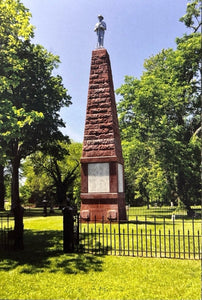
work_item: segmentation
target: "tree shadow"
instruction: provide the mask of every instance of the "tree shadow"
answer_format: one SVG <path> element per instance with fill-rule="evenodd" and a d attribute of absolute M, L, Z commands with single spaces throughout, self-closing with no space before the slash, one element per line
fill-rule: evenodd
<path fill-rule="evenodd" d="M 57 272 L 55 271 L 62 268 L 63 272 L 68 274 L 87 273 L 91 270 L 92 270 L 96 272 L 101 272 L 102 270 L 102 260 L 97 256 L 88 254 L 82 255 L 84 254 L 75 254 L 77 255 L 72 255 L 72 259 L 68 258 L 67 259 L 63 259 L 62 261 L 57 263 L 56 268 L 51 271 L 52 272 Z"/>
<path fill-rule="evenodd" d="M 40 272 L 51 272 L 51 273 L 60 271 L 61 272 L 70 274 L 74 273 L 86 273 L 92 270 L 100 272 L 102 271 L 102 261 L 101 257 L 87 254 L 75 253 L 65 254 L 63 251 L 63 231 L 56 230 L 44 231 L 39 231 L 25 230 L 24 234 L 24 238 L 25 250 L 21 251 L 4 250 L 0 250 L 0 270 L 6 271 L 10 271 L 18 268 L 18 272 L 23 273 L 32 274 Z"/>

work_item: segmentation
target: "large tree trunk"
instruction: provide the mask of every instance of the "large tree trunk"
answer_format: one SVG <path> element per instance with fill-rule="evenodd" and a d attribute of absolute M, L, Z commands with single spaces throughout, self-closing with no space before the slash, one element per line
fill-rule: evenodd
<path fill-rule="evenodd" d="M 23 227 L 24 229 L 23 220 L 23 214 L 24 210 L 21 206 L 19 194 L 19 175 L 20 159 L 20 155 L 18 155 L 17 150 L 17 145 L 16 147 L 16 151 L 13 156 L 13 157 L 12 161 L 11 159 L 12 169 L 11 194 L 12 208 L 12 210 L 14 214 L 14 219 L 15 223 L 14 230 L 15 235 L 14 248 L 16 250 L 22 250 L 24 249 L 23 236 Z"/>
<path fill-rule="evenodd" d="M 184 172 L 182 171 L 184 170 L 179 170 L 177 180 L 178 190 L 178 194 L 181 202 L 185 205 L 187 212 L 188 216 L 192 216 L 193 214 L 193 210 L 191 208 L 189 199 L 187 195 L 187 184 Z"/>
<path fill-rule="evenodd" d="M 65 185 L 61 182 L 57 182 L 56 187 L 56 191 L 57 201 L 59 205 L 60 209 L 62 209 L 65 205 L 66 207 L 66 193 L 67 189 L 66 185 Z"/>
<path fill-rule="evenodd" d="M 23 250 L 24 248 L 23 235 L 24 227 L 23 220 L 24 208 L 19 205 L 13 209 L 15 222 L 14 233 L 15 234 L 14 247 L 15 250 Z"/>
<path fill-rule="evenodd" d="M 6 210 L 5 209 L 4 205 L 5 191 L 4 176 L 4 166 L 0 165 L 0 211 Z"/>
<path fill-rule="evenodd" d="M 20 205 L 19 188 L 19 174 L 20 158 L 17 156 L 15 156 L 12 160 L 11 162 L 12 166 L 12 172 L 11 189 L 11 197 L 12 209 Z"/>

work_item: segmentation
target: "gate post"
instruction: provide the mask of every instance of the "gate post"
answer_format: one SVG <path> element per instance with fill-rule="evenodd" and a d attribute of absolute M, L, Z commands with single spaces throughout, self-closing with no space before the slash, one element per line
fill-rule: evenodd
<path fill-rule="evenodd" d="M 74 225 L 73 214 L 73 210 L 70 206 L 63 208 L 63 251 L 66 253 L 70 253 L 74 251 Z"/>

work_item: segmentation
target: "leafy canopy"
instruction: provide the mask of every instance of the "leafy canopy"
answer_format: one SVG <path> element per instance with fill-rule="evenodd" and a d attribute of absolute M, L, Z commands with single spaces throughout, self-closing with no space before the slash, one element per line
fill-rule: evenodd
<path fill-rule="evenodd" d="M 198 137 L 198 133 L 200 129 L 200 85 L 201 71 L 200 66 L 201 38 L 199 33 L 195 32 L 176 39 L 177 49 L 164 49 L 158 54 L 147 59 L 144 64 L 145 70 L 140 79 L 134 78 L 130 76 L 125 76 L 125 83 L 116 91 L 122 97 L 118 105 L 118 109 L 124 157 L 125 161 L 126 184 L 128 196 L 128 201 L 144 202 L 161 201 L 167 202 L 174 201 L 183 202 L 188 208 L 191 203 L 199 202 L 200 178 L 200 141 Z M 197 15 L 196 11 L 192 12 L 192 18 Z M 186 18 L 190 17 L 188 4 L 188 10 Z M 195 7 L 199 1 L 193 1 Z M 185 21 L 185 16 L 181 20 Z M 191 21 L 189 26 L 193 25 Z"/>

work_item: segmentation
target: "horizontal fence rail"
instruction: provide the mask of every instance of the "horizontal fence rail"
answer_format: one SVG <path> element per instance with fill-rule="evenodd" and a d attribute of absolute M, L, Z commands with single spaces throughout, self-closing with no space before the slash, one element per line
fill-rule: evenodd
<path fill-rule="evenodd" d="M 14 233 L 13 235 L 14 225 L 14 217 L 9 215 L 10 214 L 0 214 L 0 248 L 4 248 L 5 249 L 9 248 L 13 245 Z"/>
<path fill-rule="evenodd" d="M 158 257 L 182 259 L 202 259 L 201 249 L 202 251 L 201 222 L 192 219 L 191 222 L 184 219 L 179 220 L 162 218 L 163 219 L 157 219 L 156 217 L 150 218 L 146 216 L 141 218 L 136 216 L 135 220 L 122 223 L 105 223 L 104 220 L 100 223 L 96 222 L 97 221 L 91 222 L 80 223 L 79 234 L 79 250 L 83 252 L 98 254 L 105 254 L 125 256 L 152 257 Z"/>

